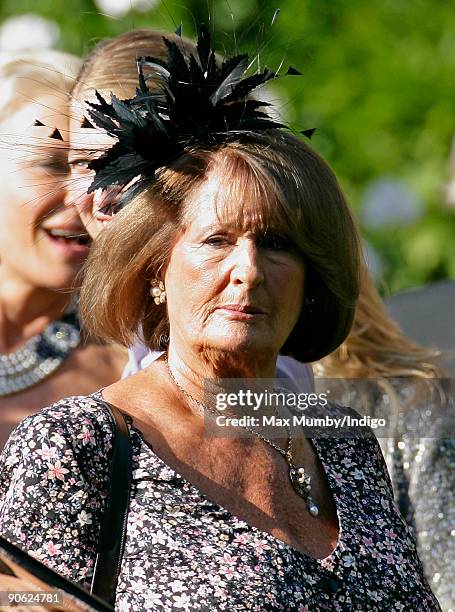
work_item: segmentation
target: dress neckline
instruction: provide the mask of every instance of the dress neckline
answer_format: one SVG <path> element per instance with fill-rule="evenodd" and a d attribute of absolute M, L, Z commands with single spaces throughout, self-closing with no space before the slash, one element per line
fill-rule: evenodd
<path fill-rule="evenodd" d="M 336 481 L 330 471 L 330 464 L 322 459 L 320 444 L 315 440 L 307 438 L 311 445 L 321 466 L 335 505 L 339 530 L 336 546 L 330 554 L 323 558 L 314 557 L 296 548 L 270 533 L 248 523 L 217 502 L 213 500 L 202 491 L 198 487 L 172 467 L 167 464 L 154 450 L 151 444 L 146 441 L 141 430 L 133 425 L 133 420 L 130 415 L 124 414 L 128 423 L 130 432 L 136 435 L 140 441 L 141 448 L 145 448 L 149 456 L 171 472 L 172 476 L 187 484 L 197 496 L 211 504 L 234 520 L 240 526 L 251 530 L 262 539 L 272 542 L 290 553 L 299 555 L 309 562 L 327 566 L 333 565 L 335 569 L 342 552 L 346 547 L 344 543 L 345 533 L 343 511 L 344 505 L 337 491 Z M 111 405 L 102 395 L 103 388 L 93 394 L 107 406 Z"/>

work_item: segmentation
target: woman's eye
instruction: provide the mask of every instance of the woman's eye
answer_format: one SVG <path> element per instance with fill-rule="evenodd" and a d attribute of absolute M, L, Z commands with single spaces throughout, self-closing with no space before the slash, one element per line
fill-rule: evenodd
<path fill-rule="evenodd" d="M 61 160 L 48 160 L 50 161 L 45 161 L 39 164 L 39 168 L 40 167 L 49 172 L 56 174 L 62 175 L 66 175 L 69 171 L 69 166 L 67 161 Z"/>
<path fill-rule="evenodd" d="M 90 163 L 90 160 L 84 159 L 74 159 L 69 162 L 69 167 L 70 165 L 71 170 L 79 170 L 77 171 L 89 169 L 88 168 L 88 164 Z"/>
<path fill-rule="evenodd" d="M 205 244 L 212 246 L 223 246 L 227 244 L 229 244 L 229 237 L 226 235 L 220 234 L 216 234 L 218 235 L 213 235 L 209 237 L 205 240 Z"/>

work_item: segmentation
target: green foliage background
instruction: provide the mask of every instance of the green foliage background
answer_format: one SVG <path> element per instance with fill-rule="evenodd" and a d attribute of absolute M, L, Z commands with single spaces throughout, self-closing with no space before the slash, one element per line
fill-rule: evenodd
<path fill-rule="evenodd" d="M 234 52 L 236 41 L 252 54 L 261 49 L 260 61 L 275 69 L 282 60 L 299 68 L 305 76 L 284 78 L 274 85 L 277 96 L 283 101 L 281 109 L 296 130 L 318 127 L 312 143 L 334 168 L 350 201 L 361 218 L 361 205 L 367 184 L 381 176 L 402 179 L 423 202 L 423 214 L 407 226 L 388 225 L 374 230 L 363 228 L 364 236 L 380 255 L 386 290 L 391 292 L 439 279 L 455 277 L 455 210 L 445 205 L 445 186 L 449 178 L 448 162 L 455 125 L 455 8 L 452 2 L 433 0 L 285 0 L 279 5 L 269 0 L 170 0 L 155 3 L 147 12 L 131 11 L 120 20 L 101 15 L 92 0 L 0 0 L 0 22 L 12 15 L 31 12 L 56 21 L 61 29 L 59 48 L 82 55 L 87 54 L 98 40 L 133 28 L 152 27 L 171 31 L 182 22 L 184 35 L 194 36 L 196 22 L 210 20 L 218 50 Z M 273 14 L 278 5 L 282 13 L 271 28 Z"/>

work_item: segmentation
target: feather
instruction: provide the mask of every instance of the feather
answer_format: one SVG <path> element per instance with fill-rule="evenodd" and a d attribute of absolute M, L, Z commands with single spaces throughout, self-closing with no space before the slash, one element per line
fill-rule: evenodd
<path fill-rule="evenodd" d="M 271 26 L 273 26 L 280 14 L 281 11 L 278 7 L 274 12 L 271 23 Z"/>
<path fill-rule="evenodd" d="M 300 132 L 300 133 L 309 139 L 311 139 L 313 135 L 316 130 L 316 128 L 313 128 L 301 131 Z"/>
<path fill-rule="evenodd" d="M 237 83 L 231 88 L 231 92 L 224 97 L 224 102 L 228 102 L 237 99 L 245 98 L 247 96 L 259 86 L 276 77 L 275 73 L 266 68 L 265 68 L 263 72 L 255 74 L 245 78 Z"/>
<path fill-rule="evenodd" d="M 91 119 L 92 119 L 96 126 L 104 130 L 110 135 L 116 136 L 118 130 L 118 126 L 114 122 L 110 116 L 103 114 L 103 112 L 98 110 L 95 108 L 89 108 L 88 113 Z"/>
<path fill-rule="evenodd" d="M 101 113 L 112 116 L 114 113 L 112 107 L 101 94 L 97 91 L 95 91 L 95 95 L 97 99 L 98 103 L 99 104 L 93 103 L 89 103 L 90 106 L 95 109 L 100 111 Z"/>
<path fill-rule="evenodd" d="M 81 125 L 81 128 L 94 128 L 93 124 L 90 122 L 86 116 L 85 115 Z"/>
<path fill-rule="evenodd" d="M 165 43 L 168 48 L 169 55 L 168 56 L 168 69 L 170 74 L 170 78 L 178 81 L 189 82 L 190 80 L 190 72 L 184 57 L 181 51 L 175 42 L 170 41 L 164 38 Z"/>
<path fill-rule="evenodd" d="M 197 50 L 200 63 L 203 74 L 207 71 L 209 61 L 209 57 L 211 52 L 211 46 L 210 35 L 208 30 L 205 24 L 201 24 L 199 28 L 198 38 L 197 43 Z"/>
<path fill-rule="evenodd" d="M 224 59 L 221 66 L 221 70 L 220 79 L 224 81 L 231 71 L 238 65 L 241 60 L 245 59 L 248 61 L 249 59 L 247 54 L 240 54 L 226 59 Z"/>
<path fill-rule="evenodd" d="M 248 65 L 248 55 L 238 55 L 230 65 L 228 73 L 212 95 L 211 100 L 214 106 L 231 94 L 234 87 L 241 81 L 241 77 L 244 75 Z"/>
<path fill-rule="evenodd" d="M 138 112 L 136 112 L 132 109 L 125 103 L 119 100 L 116 96 L 112 95 L 111 102 L 116 114 L 116 118 L 119 124 L 120 125 L 129 123 L 138 127 L 139 128 L 145 128 L 145 121 Z"/>
<path fill-rule="evenodd" d="M 210 35 L 206 26 L 200 25 L 197 45 L 197 54 L 185 56 L 175 42 L 164 39 L 168 52 L 167 61 L 149 56 L 138 59 L 138 85 L 135 97 L 122 101 L 112 94 L 110 103 L 97 91 L 96 102 L 88 102 L 88 114 L 94 124 L 116 138 L 116 142 L 103 156 L 89 163 L 89 168 L 95 171 L 95 179 L 88 190 L 105 189 L 114 184 L 124 188 L 120 202 L 114 204 L 117 209 L 123 206 L 136 194 L 153 180 L 157 169 L 167 165 L 180 156 L 188 145 L 210 145 L 224 141 L 234 134 L 258 132 L 270 129 L 280 129 L 286 126 L 270 118 L 266 111 L 269 103 L 248 97 L 257 88 L 278 76 L 267 68 L 248 76 L 249 60 L 247 53 L 224 59 L 220 66 L 211 45 Z M 299 74 L 297 69 L 290 67 L 287 74 Z M 309 137 L 314 130 L 304 130 L 303 134 Z"/>
<path fill-rule="evenodd" d="M 138 66 L 142 69 L 142 74 L 144 68 L 149 69 L 153 74 L 148 78 L 156 78 L 158 74 L 159 77 L 168 79 L 170 77 L 170 73 L 168 68 L 168 64 L 162 59 L 148 56 L 139 58 L 138 62 Z"/>
<path fill-rule="evenodd" d="M 98 189 L 105 189 L 110 186 L 115 185 L 126 185 L 139 176 L 145 171 L 149 172 L 148 164 L 143 159 L 140 155 L 133 153 L 126 153 L 120 158 L 115 159 L 107 166 L 97 169 L 95 178 L 89 188 L 88 194 Z"/>
<path fill-rule="evenodd" d="M 49 138 L 63 141 L 63 138 L 60 132 L 56 127 L 51 134 Z"/>
<path fill-rule="evenodd" d="M 197 84 L 198 83 L 202 85 L 204 82 L 204 78 L 203 69 L 196 59 L 192 54 L 189 59 L 189 65 L 191 76 L 191 83 Z"/>

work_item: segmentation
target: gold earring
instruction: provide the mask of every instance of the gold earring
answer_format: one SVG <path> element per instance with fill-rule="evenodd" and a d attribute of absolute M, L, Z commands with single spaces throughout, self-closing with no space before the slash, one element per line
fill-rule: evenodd
<path fill-rule="evenodd" d="M 165 303 L 166 299 L 165 285 L 162 281 L 154 277 L 150 282 L 151 286 L 150 290 L 150 294 L 153 298 L 156 305 Z"/>

